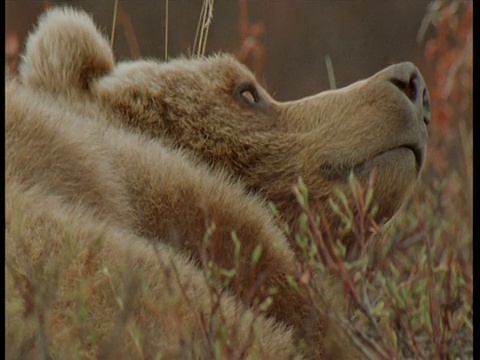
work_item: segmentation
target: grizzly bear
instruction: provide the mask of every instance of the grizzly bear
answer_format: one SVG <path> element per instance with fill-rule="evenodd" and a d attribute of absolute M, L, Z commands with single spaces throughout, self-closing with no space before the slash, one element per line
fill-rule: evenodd
<path fill-rule="evenodd" d="M 351 173 L 362 183 L 367 183 L 374 172 L 373 191 L 378 210 L 374 215 L 378 224 L 390 220 L 411 192 L 423 166 L 430 112 L 428 93 L 420 71 L 410 62 L 393 65 L 368 78 L 345 88 L 286 103 L 275 102 L 257 82 L 251 72 L 229 55 L 220 54 L 205 58 L 182 58 L 164 63 L 152 60 L 116 63 L 108 42 L 86 13 L 66 8 L 48 10 L 28 39 L 18 77 L 6 80 L 6 249 L 7 353 L 12 357 L 44 357 L 145 358 L 328 358 L 355 359 L 361 356 L 333 315 L 338 296 L 333 279 L 326 274 L 315 274 L 308 286 L 331 289 L 319 299 L 297 281 L 302 275 L 295 242 L 287 238 L 267 205 L 273 203 L 282 222 L 296 232 L 303 209 L 292 188 L 301 178 L 308 190 L 308 202 L 335 228 L 341 221 L 327 201 L 338 190 L 349 193 Z M 342 239 L 355 257 L 355 237 Z"/>

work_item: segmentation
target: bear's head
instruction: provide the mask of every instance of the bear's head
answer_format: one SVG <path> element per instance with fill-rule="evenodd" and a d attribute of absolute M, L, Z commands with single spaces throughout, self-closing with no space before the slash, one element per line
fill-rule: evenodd
<path fill-rule="evenodd" d="M 151 135 L 174 147 L 185 148 L 196 159 L 217 167 L 226 168 L 251 191 L 273 202 L 286 221 L 296 228 L 302 210 L 292 189 L 300 175 L 308 189 L 309 205 L 324 213 L 330 224 L 340 224 L 340 217 L 333 212 L 328 200 L 338 189 L 351 195 L 350 173 L 364 184 L 373 179 L 373 196 L 378 208 L 375 217 L 377 222 L 385 222 L 396 213 L 409 194 L 419 175 L 424 161 L 430 112 L 429 95 L 420 71 L 410 61 L 393 65 L 368 78 L 341 89 L 323 92 L 317 95 L 290 102 L 276 102 L 258 83 L 252 73 L 230 55 L 216 55 L 205 58 L 184 58 L 166 62 L 152 61 L 135 61 L 116 64 L 108 42 L 101 34 L 87 15 L 67 9 L 52 10 L 40 21 L 39 30 L 29 40 L 20 73 L 24 83 L 83 105 L 85 109 L 100 108 L 114 123 Z"/>

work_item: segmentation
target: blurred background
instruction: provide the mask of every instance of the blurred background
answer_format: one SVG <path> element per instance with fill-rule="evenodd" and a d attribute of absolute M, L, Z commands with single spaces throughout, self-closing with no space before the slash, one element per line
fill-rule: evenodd
<path fill-rule="evenodd" d="M 359 79 L 367 77 L 390 64 L 405 60 L 414 61 L 424 72 L 428 67 L 423 58 L 424 43 L 417 42 L 417 34 L 430 2 L 421 0 L 405 1 L 297 1 L 279 0 L 221 1 L 214 2 L 213 18 L 209 30 L 206 54 L 219 51 L 232 52 L 238 54 L 250 51 L 249 64 L 257 73 L 259 79 L 278 100 L 292 100 L 330 88 L 324 57 L 330 56 L 338 88 L 347 85 Z M 119 1 L 114 50 L 118 60 L 139 57 L 165 58 L 165 0 L 149 1 Z M 114 10 L 114 1 L 19 1 L 6 1 L 6 32 L 8 36 L 16 35 L 21 49 L 23 41 L 40 13 L 50 6 L 66 4 L 81 8 L 92 14 L 98 25 L 110 37 Z M 168 5 L 168 57 L 174 57 L 188 53 L 193 44 L 203 1 L 169 0 Z"/>
<path fill-rule="evenodd" d="M 430 138 L 425 178 L 436 179 L 454 171 L 457 191 L 467 208 L 471 208 L 472 186 L 472 22 L 473 6 L 471 0 L 328 1 L 251 0 L 209 1 L 214 3 L 206 44 L 205 55 L 220 51 L 233 53 L 256 73 L 258 79 L 277 100 L 293 100 L 329 89 L 334 85 L 342 87 L 372 74 L 393 63 L 409 60 L 417 64 L 426 79 L 432 98 L 432 122 L 429 127 Z M 203 1 L 183 0 L 129 0 L 118 1 L 113 50 L 118 60 L 133 59 L 141 57 L 164 59 L 192 53 Z M 6 1 L 6 71 L 15 73 L 26 36 L 33 27 L 38 16 L 49 7 L 66 4 L 86 10 L 109 38 L 112 33 L 115 2 L 90 0 L 52 1 L 13 1 Z"/>

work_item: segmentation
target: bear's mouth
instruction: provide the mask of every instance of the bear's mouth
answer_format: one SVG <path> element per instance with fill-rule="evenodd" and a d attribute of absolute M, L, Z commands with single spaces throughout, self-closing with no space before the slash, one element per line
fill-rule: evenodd
<path fill-rule="evenodd" d="M 407 150 L 414 154 L 416 166 L 416 171 L 419 172 L 422 166 L 423 162 L 423 153 L 422 149 L 419 145 L 415 144 L 406 144 L 383 151 L 373 156 L 372 158 L 354 166 L 354 170 L 355 172 L 364 170 L 371 162 L 378 162 L 379 159 L 388 157 L 393 154 L 402 151 Z"/>
<path fill-rule="evenodd" d="M 421 147 L 417 144 L 406 144 L 389 149 L 378 153 L 366 160 L 360 162 L 353 166 L 348 166 L 341 164 L 334 164 L 328 163 L 320 165 L 320 171 L 323 177 L 328 180 L 346 182 L 351 172 L 357 175 L 360 174 L 368 173 L 376 167 L 381 166 L 382 163 L 393 161 L 393 158 L 401 152 L 410 152 L 415 157 L 416 170 L 417 174 L 420 172 L 423 162 L 424 153 Z"/>

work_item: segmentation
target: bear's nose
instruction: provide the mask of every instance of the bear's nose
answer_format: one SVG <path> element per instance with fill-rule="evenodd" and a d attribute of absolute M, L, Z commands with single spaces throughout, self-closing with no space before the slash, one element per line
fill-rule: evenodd
<path fill-rule="evenodd" d="M 404 62 L 388 67 L 385 71 L 384 76 L 407 96 L 421 114 L 426 125 L 430 124 L 431 116 L 431 109 L 429 93 L 424 80 L 418 68 L 412 62 Z"/>

